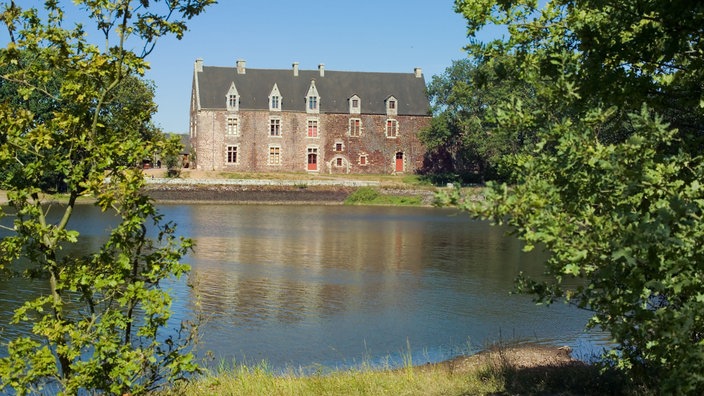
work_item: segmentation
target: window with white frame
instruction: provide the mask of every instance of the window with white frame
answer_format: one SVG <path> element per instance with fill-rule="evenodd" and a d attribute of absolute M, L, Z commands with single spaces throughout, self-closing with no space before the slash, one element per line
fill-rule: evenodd
<path fill-rule="evenodd" d="M 229 164 L 237 164 L 238 162 L 238 146 L 234 145 L 229 145 L 227 146 L 226 155 L 226 163 Z"/>
<path fill-rule="evenodd" d="M 279 146 L 269 146 L 269 151 L 267 164 L 270 165 L 281 165 L 281 147 Z"/>
<path fill-rule="evenodd" d="M 278 88 L 277 84 L 274 84 L 274 87 L 273 87 L 269 97 L 269 107 L 270 111 L 281 111 L 282 102 L 282 98 Z"/>
<path fill-rule="evenodd" d="M 342 142 L 335 142 L 334 149 L 334 151 L 339 152 L 345 151 L 344 150 L 344 146 Z"/>
<path fill-rule="evenodd" d="M 272 96 L 271 99 L 271 110 L 280 110 L 280 97 L 278 96 Z"/>
<path fill-rule="evenodd" d="M 318 100 L 317 96 L 309 96 L 308 99 L 308 110 L 314 111 L 318 109 Z"/>
<path fill-rule="evenodd" d="M 361 153 L 358 158 L 358 162 L 360 166 L 366 166 L 368 163 L 368 155 L 364 153 Z"/>
<path fill-rule="evenodd" d="M 348 132 L 349 136 L 353 137 L 357 137 L 361 136 L 362 126 L 362 122 L 360 118 L 350 118 L 349 121 L 349 127 Z"/>
<path fill-rule="evenodd" d="M 361 112 L 361 101 L 359 97 L 360 96 L 354 95 L 349 99 L 349 110 L 350 114 L 360 114 Z"/>
<path fill-rule="evenodd" d="M 235 86 L 234 82 L 232 82 L 230 87 L 226 95 L 226 107 L 228 111 L 239 111 L 239 97 L 238 92 Z"/>
<path fill-rule="evenodd" d="M 307 137 L 312 138 L 317 138 L 318 136 L 318 123 L 319 125 L 318 119 L 308 119 L 307 122 Z"/>
<path fill-rule="evenodd" d="M 320 96 L 318 92 L 315 84 L 315 80 L 311 80 L 311 84 L 308 91 L 306 95 L 306 109 L 307 113 L 319 113 L 320 100 Z"/>
<path fill-rule="evenodd" d="M 387 115 L 392 116 L 398 115 L 397 114 L 397 104 L 398 104 L 397 100 L 394 96 L 390 96 L 386 101 L 386 109 Z"/>
<path fill-rule="evenodd" d="M 281 119 L 277 117 L 274 117 L 269 119 L 269 135 L 273 137 L 280 137 L 282 133 L 281 128 Z"/>
<path fill-rule="evenodd" d="M 239 135 L 239 117 L 235 116 L 228 116 L 226 122 L 226 134 L 228 135 L 235 136 Z"/>
<path fill-rule="evenodd" d="M 398 135 L 398 121 L 394 119 L 388 119 L 386 122 L 386 128 L 385 132 L 387 138 L 396 138 Z"/>

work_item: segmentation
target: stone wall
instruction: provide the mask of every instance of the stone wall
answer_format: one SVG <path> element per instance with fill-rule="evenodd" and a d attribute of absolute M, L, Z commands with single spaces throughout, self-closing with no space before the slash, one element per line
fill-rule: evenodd
<path fill-rule="evenodd" d="M 386 115 L 312 114 L 293 112 L 239 111 L 239 135 L 226 135 L 228 112 L 203 110 L 192 115 L 195 120 L 195 138 L 191 143 L 196 155 L 196 169 L 250 172 L 306 172 L 309 148 L 317 151 L 317 173 L 344 174 L 348 173 L 389 174 L 396 172 L 396 153 L 403 153 L 403 172 L 412 173 L 421 167 L 425 150 L 418 140 L 417 132 L 429 124 L 431 117 L 407 116 L 393 116 L 398 123 L 398 137 L 386 137 Z M 359 137 L 348 135 L 350 117 L 361 118 L 362 130 Z M 281 165 L 272 165 L 268 163 L 269 149 L 272 145 L 280 147 Z M 281 136 L 271 136 L 269 131 L 270 117 L 281 117 Z M 307 137 L 307 120 L 318 118 L 318 137 Z M 227 145 L 237 146 L 238 160 L 236 164 L 227 164 Z"/>

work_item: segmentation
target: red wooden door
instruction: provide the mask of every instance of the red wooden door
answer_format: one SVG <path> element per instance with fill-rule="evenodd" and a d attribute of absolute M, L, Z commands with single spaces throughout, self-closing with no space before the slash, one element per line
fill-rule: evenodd
<path fill-rule="evenodd" d="M 310 171 L 316 171 L 317 169 L 317 154 L 313 153 L 309 153 L 308 155 L 308 159 L 307 164 L 308 162 L 307 169 Z"/>
<path fill-rule="evenodd" d="M 403 153 L 401 152 L 397 152 L 395 158 L 395 171 L 398 172 L 403 172 L 404 170 L 404 162 Z"/>

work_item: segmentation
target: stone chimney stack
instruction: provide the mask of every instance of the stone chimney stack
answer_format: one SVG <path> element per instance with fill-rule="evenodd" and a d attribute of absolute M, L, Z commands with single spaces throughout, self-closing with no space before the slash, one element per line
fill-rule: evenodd
<path fill-rule="evenodd" d="M 292 66 L 293 70 L 293 75 L 297 77 L 299 74 L 299 62 L 293 62 Z"/>
<path fill-rule="evenodd" d="M 195 61 L 194 68 L 195 72 L 202 72 L 203 70 L 203 59 L 201 58 L 197 58 Z"/>
<path fill-rule="evenodd" d="M 418 67 L 417 67 L 415 68 L 414 69 L 414 73 L 416 78 L 422 78 L 422 68 Z"/>
<path fill-rule="evenodd" d="M 240 59 L 236 61 L 237 74 L 246 74 L 246 61 L 241 59 Z"/>
<path fill-rule="evenodd" d="M 318 66 L 320 77 L 324 77 L 325 71 L 325 65 L 322 63 L 321 62 Z"/>

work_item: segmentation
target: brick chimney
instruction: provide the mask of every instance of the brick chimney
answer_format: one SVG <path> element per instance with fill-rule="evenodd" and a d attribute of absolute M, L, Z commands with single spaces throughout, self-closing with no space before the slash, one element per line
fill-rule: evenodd
<path fill-rule="evenodd" d="M 241 59 L 240 59 L 236 61 L 236 64 L 237 74 L 246 74 L 246 61 Z"/>
<path fill-rule="evenodd" d="M 297 77 L 299 74 L 299 62 L 293 62 L 292 66 L 293 70 L 293 75 Z"/>

